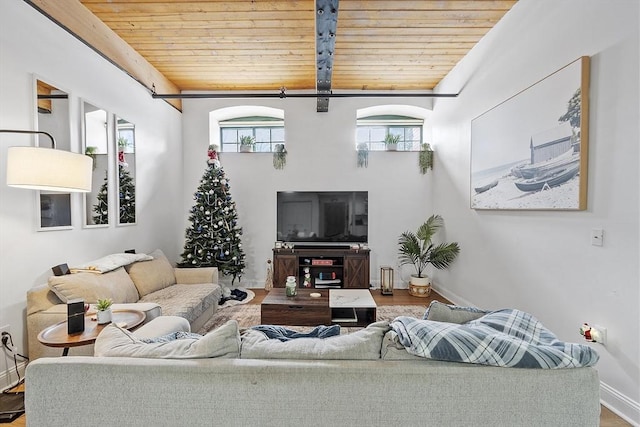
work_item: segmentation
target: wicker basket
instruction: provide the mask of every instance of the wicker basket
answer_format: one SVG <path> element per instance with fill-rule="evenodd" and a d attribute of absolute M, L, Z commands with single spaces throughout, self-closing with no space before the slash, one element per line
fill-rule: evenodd
<path fill-rule="evenodd" d="M 416 297 L 420 297 L 425 298 L 429 296 L 431 292 L 431 285 L 417 285 L 410 283 L 409 286 L 409 294 Z"/>

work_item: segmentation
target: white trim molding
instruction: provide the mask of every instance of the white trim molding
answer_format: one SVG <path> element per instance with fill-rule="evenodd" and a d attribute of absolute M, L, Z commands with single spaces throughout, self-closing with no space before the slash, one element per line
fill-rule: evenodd
<path fill-rule="evenodd" d="M 640 427 L 640 403 L 635 401 L 603 382 L 600 382 L 601 399 L 601 403 L 613 412 L 635 427 Z"/>

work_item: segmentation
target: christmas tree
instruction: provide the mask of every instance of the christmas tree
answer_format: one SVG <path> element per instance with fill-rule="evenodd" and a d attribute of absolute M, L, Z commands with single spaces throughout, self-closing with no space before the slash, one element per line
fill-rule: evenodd
<path fill-rule="evenodd" d="M 104 182 L 101 187 L 97 195 L 97 201 L 93 208 L 93 212 L 96 214 L 92 216 L 94 224 L 108 224 L 108 174 L 109 173 L 105 172 L 105 177 Z"/>
<path fill-rule="evenodd" d="M 135 185 L 128 169 L 128 164 L 126 163 L 123 151 L 119 151 L 118 155 L 119 181 L 119 223 L 133 223 L 136 221 L 135 216 Z"/>
<path fill-rule="evenodd" d="M 189 220 L 191 225 L 186 231 L 186 240 L 182 260 L 178 265 L 182 267 L 218 267 L 221 274 L 233 276 L 232 283 L 241 278 L 245 265 L 245 256 L 241 242 L 242 228 L 238 225 L 236 208 L 231 196 L 229 182 L 218 160 L 215 146 L 209 146 L 207 167 L 194 196 L 195 203 L 190 212 Z"/>

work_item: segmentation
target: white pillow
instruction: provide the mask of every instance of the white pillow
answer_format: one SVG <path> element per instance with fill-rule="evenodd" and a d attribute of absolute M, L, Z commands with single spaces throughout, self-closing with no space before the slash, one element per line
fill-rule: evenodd
<path fill-rule="evenodd" d="M 105 273 L 138 261 L 148 261 L 153 259 L 152 256 L 145 254 L 123 253 L 116 253 L 101 258 L 75 267 L 70 268 L 71 273 L 80 273 L 84 272 L 99 273 Z"/>
<path fill-rule="evenodd" d="M 298 338 L 283 342 L 276 339 L 268 339 L 264 333 L 254 330 L 246 330 L 242 336 L 241 359 L 267 359 L 350 360 L 370 360 L 381 359 L 381 347 L 383 336 L 389 329 L 389 324 L 386 320 L 371 324 L 366 328 L 350 334 L 340 335 L 327 338 Z"/>
<path fill-rule="evenodd" d="M 94 355 L 98 357 L 124 357 L 170 359 L 227 358 L 235 358 L 239 356 L 240 342 L 238 323 L 234 320 L 229 320 L 228 322 L 216 329 L 209 332 L 201 338 L 188 338 L 159 343 L 145 343 L 126 330 L 112 324 L 103 329 L 95 341 Z"/>

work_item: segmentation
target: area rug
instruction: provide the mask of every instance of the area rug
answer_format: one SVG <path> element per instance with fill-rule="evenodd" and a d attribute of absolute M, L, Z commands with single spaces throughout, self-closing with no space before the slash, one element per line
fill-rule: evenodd
<path fill-rule="evenodd" d="M 261 324 L 261 308 L 259 304 L 249 304 L 247 305 L 235 305 L 216 312 L 212 318 L 203 327 L 198 333 L 203 334 L 220 326 L 228 321 L 233 319 L 237 321 L 241 329 L 245 329 L 257 325 Z M 399 316 L 408 316 L 418 318 L 422 318 L 427 306 L 413 305 L 396 305 L 394 306 L 379 306 L 377 309 L 377 321 L 381 321 L 386 320 L 390 321 Z M 359 329 L 354 327 L 342 327 L 342 331 L 346 333 Z M 303 331 L 313 328 L 307 327 L 291 326 L 291 329 Z"/>

